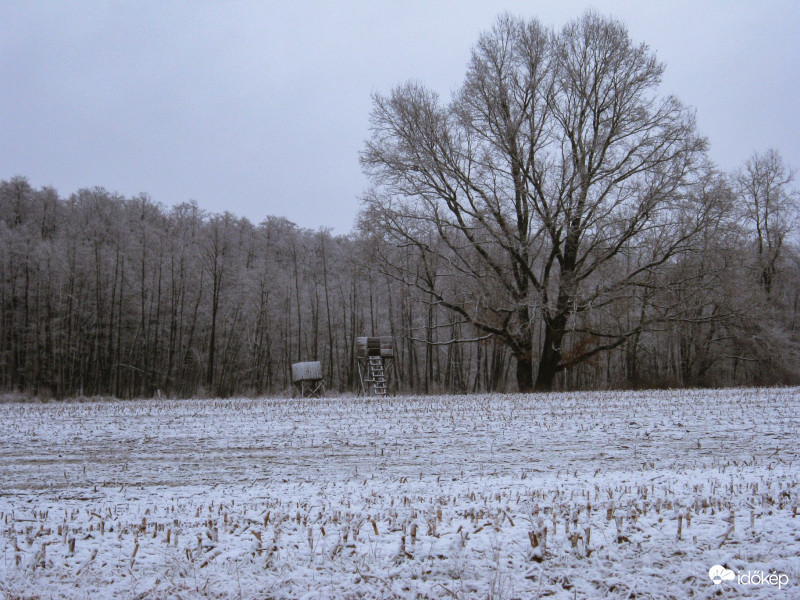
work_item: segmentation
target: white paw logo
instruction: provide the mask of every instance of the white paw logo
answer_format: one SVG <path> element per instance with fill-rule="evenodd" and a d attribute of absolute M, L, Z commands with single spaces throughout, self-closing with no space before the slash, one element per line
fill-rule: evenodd
<path fill-rule="evenodd" d="M 721 565 L 715 565 L 710 568 L 709 572 L 709 576 L 715 585 L 719 585 L 723 581 L 727 581 L 735 579 L 735 575 L 733 571 L 729 569 L 727 569 Z"/>

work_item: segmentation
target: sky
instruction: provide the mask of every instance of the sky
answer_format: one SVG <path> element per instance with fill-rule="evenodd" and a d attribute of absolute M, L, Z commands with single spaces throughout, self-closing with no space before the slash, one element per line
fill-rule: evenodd
<path fill-rule="evenodd" d="M 144 192 L 167 207 L 193 199 L 209 212 L 229 211 L 259 224 L 268 215 L 283 216 L 307 229 L 332 228 L 337 235 L 351 232 L 368 182 L 360 169 L 359 154 L 367 137 L 372 93 L 384 93 L 409 80 L 421 82 L 447 99 L 463 79 L 471 47 L 501 12 L 508 12 L 558 28 L 590 9 L 624 22 L 634 42 L 645 42 L 667 66 L 660 92 L 674 95 L 696 110 L 698 129 L 709 139 L 711 157 L 723 171 L 739 167 L 754 153 L 775 147 L 790 165 L 800 168 L 800 2 L 769 0 L 621 0 L 395 1 L 391 0 L 331 1 L 74 1 L 0 0 L 0 180 L 22 174 L 36 187 L 53 185 L 63 197 L 85 187 L 101 186 L 129 197 Z"/>

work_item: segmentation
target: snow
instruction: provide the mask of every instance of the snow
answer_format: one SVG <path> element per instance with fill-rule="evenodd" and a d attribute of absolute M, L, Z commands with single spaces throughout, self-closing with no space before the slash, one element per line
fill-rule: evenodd
<path fill-rule="evenodd" d="M 739 389 L 719 391 L 669 391 L 366 398 L 107 401 L 0 405 L 0 598 L 7 598 L 635 598 L 800 598 L 799 389 Z M 741 583 L 758 571 L 786 576 L 782 585 Z M 738 575 L 715 586 L 708 570 L 718 564 Z"/>

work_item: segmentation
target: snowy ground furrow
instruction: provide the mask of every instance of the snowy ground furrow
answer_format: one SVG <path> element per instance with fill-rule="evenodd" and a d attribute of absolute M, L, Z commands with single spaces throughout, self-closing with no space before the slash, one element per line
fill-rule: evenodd
<path fill-rule="evenodd" d="M 800 440 L 800 390 L 748 390 L 358 399 L 354 398 L 113 402 L 0 405 L 0 594 L 10 598 L 606 598 L 709 598 L 720 592 L 755 598 L 800 597 Z M 717 563 L 738 573 L 774 572 L 787 576 L 786 586 L 748 585 L 734 579 L 715 586 L 707 571 Z"/>

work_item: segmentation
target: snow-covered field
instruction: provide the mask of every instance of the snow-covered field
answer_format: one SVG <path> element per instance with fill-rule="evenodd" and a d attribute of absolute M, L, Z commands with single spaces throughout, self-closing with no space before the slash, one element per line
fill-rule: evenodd
<path fill-rule="evenodd" d="M 0 405 L 0 597 L 5 599 L 86 598 L 697 598 L 723 597 L 800 598 L 800 389 L 424 397 L 371 400 L 358 398 L 96 402 Z M 715 586 L 708 574 L 713 564 L 732 569 L 734 578 Z"/>

